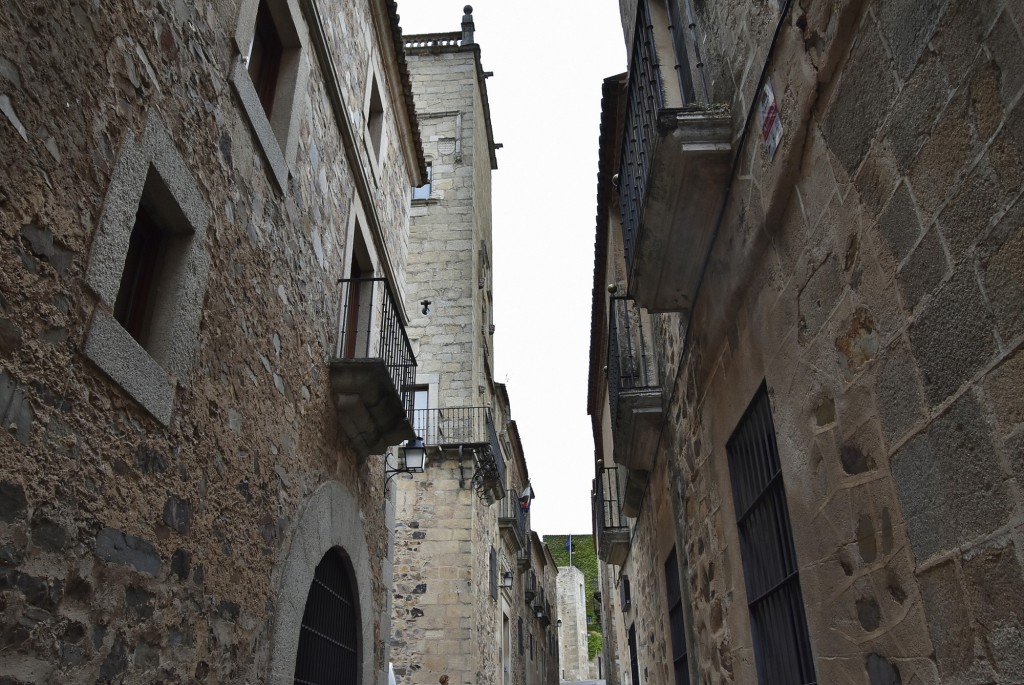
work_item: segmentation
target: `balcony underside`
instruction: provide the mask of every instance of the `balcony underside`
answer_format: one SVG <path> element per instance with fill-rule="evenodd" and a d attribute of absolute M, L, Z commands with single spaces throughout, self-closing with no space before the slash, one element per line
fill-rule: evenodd
<path fill-rule="evenodd" d="M 515 518 L 499 517 L 499 523 L 500 533 L 505 544 L 515 553 L 522 551 L 527 543 L 523 529 Z"/>
<path fill-rule="evenodd" d="M 414 438 L 414 433 L 401 397 L 397 391 L 383 359 L 332 359 L 329 364 L 330 368 L 331 393 L 340 427 L 360 457 L 382 453 L 389 447 Z"/>
<path fill-rule="evenodd" d="M 728 110 L 662 110 L 659 115 L 639 232 L 629 280 L 630 295 L 642 306 L 653 312 L 676 312 L 688 310 L 692 307 L 705 257 L 713 235 L 729 178 L 731 158 L 731 118 Z"/>
<path fill-rule="evenodd" d="M 600 537 L 598 550 L 601 560 L 613 565 L 622 566 L 627 558 L 630 542 L 630 532 L 628 527 L 618 527 L 616 528 L 605 528 Z"/>
<path fill-rule="evenodd" d="M 649 478 L 650 470 L 630 469 L 628 473 L 622 495 L 622 514 L 629 517 L 638 517 L 640 509 Z"/>
<path fill-rule="evenodd" d="M 657 387 L 623 390 L 618 394 L 616 425 L 613 453 L 613 457 L 616 463 L 626 466 L 630 470 L 648 470 L 652 469 L 659 433 L 663 424 L 662 391 Z"/>

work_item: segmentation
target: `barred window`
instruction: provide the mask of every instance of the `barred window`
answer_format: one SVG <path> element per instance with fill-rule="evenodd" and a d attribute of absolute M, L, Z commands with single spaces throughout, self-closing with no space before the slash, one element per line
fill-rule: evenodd
<path fill-rule="evenodd" d="M 795 552 L 767 387 L 763 383 L 726 445 L 731 477 L 759 682 L 764 684 L 781 683 L 810 685 L 816 683 L 807 624 L 799 581 Z"/>

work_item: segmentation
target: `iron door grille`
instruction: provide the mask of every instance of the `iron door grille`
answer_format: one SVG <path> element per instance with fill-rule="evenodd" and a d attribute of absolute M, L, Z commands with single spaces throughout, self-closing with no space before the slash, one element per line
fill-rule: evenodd
<path fill-rule="evenodd" d="M 727 444 L 727 450 L 740 542 L 759 682 L 765 685 L 812 685 L 816 683 L 805 611 L 800 588 L 795 553 L 769 399 L 766 384 L 762 385 Z"/>
<path fill-rule="evenodd" d="M 639 664 L 637 646 L 636 628 L 635 623 L 630 625 L 628 633 L 628 643 L 630 662 L 632 681 L 632 685 L 640 685 L 639 668 Z"/>
<path fill-rule="evenodd" d="M 676 550 L 674 546 L 665 563 L 665 574 L 668 614 L 672 644 L 673 659 L 675 678 L 675 685 L 690 685 L 682 596 L 680 585 Z"/>
<path fill-rule="evenodd" d="M 358 679 L 359 616 L 354 599 L 353 584 L 344 559 L 338 550 L 330 550 L 316 568 L 302 618 L 294 681 L 298 685 L 327 685 L 356 683 Z"/>

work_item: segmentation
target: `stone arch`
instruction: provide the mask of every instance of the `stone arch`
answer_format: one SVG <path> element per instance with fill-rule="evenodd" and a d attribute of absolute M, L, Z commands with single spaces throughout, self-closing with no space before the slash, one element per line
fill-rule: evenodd
<path fill-rule="evenodd" d="M 316 566 L 331 548 L 341 548 L 350 561 L 355 582 L 360 624 L 360 682 L 369 685 L 375 682 L 373 618 L 377 613 L 372 601 L 369 553 L 364 525 L 357 497 L 339 481 L 328 481 L 319 487 L 307 500 L 292 531 L 290 545 L 286 556 L 274 571 L 273 583 L 278 591 L 271 646 L 270 681 L 273 685 L 291 685 L 294 681 L 295 666 L 302 616 Z"/>

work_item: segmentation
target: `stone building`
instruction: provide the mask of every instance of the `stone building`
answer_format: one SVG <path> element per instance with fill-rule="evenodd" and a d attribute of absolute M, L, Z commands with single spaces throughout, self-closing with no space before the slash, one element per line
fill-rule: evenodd
<path fill-rule="evenodd" d="M 109 682 L 322 682 L 320 669 L 362 684 L 386 682 L 390 633 L 388 527 L 385 517 L 385 462 L 380 453 L 413 435 L 407 409 L 415 359 L 404 332 L 410 187 L 422 185 L 426 174 L 395 4 L 384 0 L 234 0 L 211 3 L 112 0 L 104 3 L 5 2 L 0 43 L 0 451 L 0 680 L 6 683 Z M 321 649 L 325 636 L 339 648 Z"/>
<path fill-rule="evenodd" d="M 586 598 L 584 573 L 574 566 L 558 566 L 557 583 L 558 613 L 560 621 L 559 630 L 559 645 L 560 679 L 566 681 L 576 681 L 590 678 L 588 652 Z"/>
<path fill-rule="evenodd" d="M 1003 0 L 779 2 L 620 0 L 630 71 L 605 81 L 601 132 L 589 395 L 595 442 L 594 516 L 603 571 L 604 618 L 609 683 L 1014 683 L 1024 681 L 1024 530 L 1020 482 L 1024 472 L 1024 218 L 1023 5 Z"/>
<path fill-rule="evenodd" d="M 419 362 L 414 383 L 413 428 L 429 450 L 426 477 L 397 477 L 392 659 L 397 682 L 431 684 L 447 674 L 452 685 L 538 685 L 551 682 L 537 675 L 538 646 L 530 626 L 541 619 L 550 623 L 550 609 L 538 618 L 527 600 L 529 588 L 537 585 L 531 554 L 529 506 L 533 496 L 521 443 L 505 387 L 493 380 L 491 173 L 497 167 L 486 85 L 470 7 L 466 8 L 460 32 L 406 36 L 405 47 L 428 171 L 428 183 L 413 190 L 408 257 L 406 304 L 411 314 L 408 332 Z"/>

